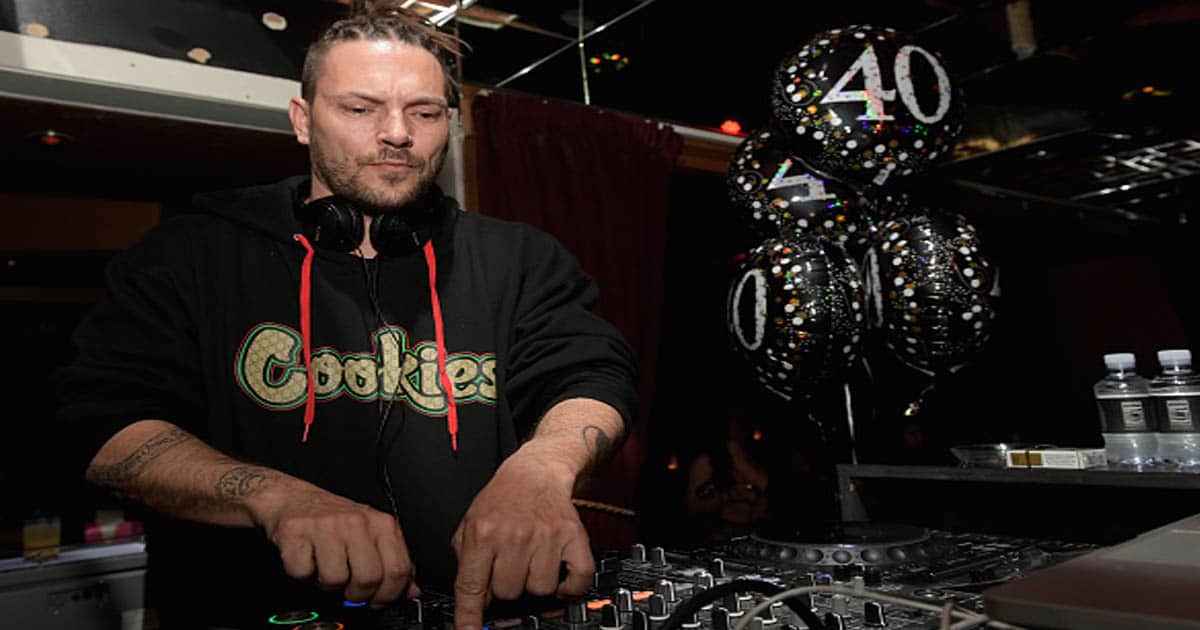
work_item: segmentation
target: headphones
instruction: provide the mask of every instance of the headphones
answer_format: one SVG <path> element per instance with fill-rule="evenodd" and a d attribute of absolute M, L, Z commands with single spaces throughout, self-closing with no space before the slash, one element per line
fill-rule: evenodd
<path fill-rule="evenodd" d="M 369 233 L 370 243 L 380 255 L 391 257 L 400 257 L 419 250 L 434 237 L 442 215 L 443 197 L 435 187 L 402 211 L 373 213 Z M 339 252 L 353 252 L 360 244 L 364 226 L 363 212 L 345 197 L 334 195 L 316 199 L 298 206 L 296 214 L 304 233 L 313 245 Z"/>

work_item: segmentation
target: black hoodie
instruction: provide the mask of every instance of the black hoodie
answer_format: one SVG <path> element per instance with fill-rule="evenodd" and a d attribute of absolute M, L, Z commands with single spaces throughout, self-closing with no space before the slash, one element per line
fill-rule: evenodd
<path fill-rule="evenodd" d="M 308 178 L 295 178 L 273 185 L 198 197 L 198 211 L 166 221 L 108 267 L 108 295 L 75 332 L 79 358 L 59 375 L 60 420 L 80 446 L 72 458 L 80 473 L 103 443 L 123 427 L 146 417 L 173 422 L 230 455 L 306 479 L 332 492 L 389 512 L 376 451 L 385 452 L 401 524 L 423 588 L 449 591 L 456 565 L 449 539 L 471 501 L 552 404 L 574 396 L 600 400 L 616 408 L 628 424 L 634 404 L 632 352 L 615 329 L 589 312 L 597 290 L 569 253 L 551 237 L 528 226 L 464 213 L 449 199 L 436 237 L 437 288 L 445 329 L 446 371 L 454 384 L 459 420 L 457 451 L 452 450 L 438 365 L 428 268 L 422 252 L 365 262 L 355 255 L 317 249 L 311 267 L 311 346 L 316 414 L 306 441 L 302 444 L 308 377 L 303 358 L 300 288 L 305 249 L 293 236 L 301 231 L 294 210 L 309 188 Z M 276 551 L 260 530 L 213 527 L 155 517 L 148 525 L 150 604 L 171 610 L 188 605 L 207 614 L 229 609 L 256 614 L 310 604 L 311 587 L 291 582 L 282 572 Z M 378 281 L 378 310 L 368 295 L 368 281 Z M 384 413 L 388 418 L 380 450 L 378 433 Z"/>

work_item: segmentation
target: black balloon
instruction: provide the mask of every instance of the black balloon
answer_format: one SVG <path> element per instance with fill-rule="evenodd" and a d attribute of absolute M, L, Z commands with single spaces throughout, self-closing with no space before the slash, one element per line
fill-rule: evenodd
<path fill-rule="evenodd" d="M 996 274 L 994 268 L 982 254 L 976 229 L 960 216 L 927 212 L 891 220 L 881 228 L 881 240 L 875 248 L 877 265 L 867 269 L 877 287 L 886 346 L 899 359 L 917 368 L 936 373 L 952 371 L 967 364 L 988 342 L 996 315 Z"/>
<path fill-rule="evenodd" d="M 749 252 L 729 290 L 727 305 L 727 326 L 737 350 L 749 363 L 757 380 L 768 390 L 785 399 L 813 393 L 816 388 L 838 378 L 860 354 L 860 346 L 866 325 L 865 291 L 856 266 L 839 248 L 817 239 L 786 240 L 773 238 L 766 240 Z"/>
<path fill-rule="evenodd" d="M 949 153 L 962 128 L 963 101 L 960 90 L 952 83 L 946 63 L 938 53 L 916 45 L 907 37 L 891 29 L 856 25 L 819 33 L 782 60 L 773 75 L 771 100 L 773 115 L 794 152 L 812 166 L 843 180 L 882 186 L 891 178 L 919 173 Z"/>
<path fill-rule="evenodd" d="M 879 221 L 878 214 L 870 199 L 856 188 L 814 170 L 789 152 L 787 146 L 771 130 L 759 130 L 741 142 L 728 167 L 727 182 L 731 200 L 753 232 L 760 238 L 776 237 L 797 238 L 808 236 L 826 238 L 854 252 L 861 252 L 871 241 Z"/>

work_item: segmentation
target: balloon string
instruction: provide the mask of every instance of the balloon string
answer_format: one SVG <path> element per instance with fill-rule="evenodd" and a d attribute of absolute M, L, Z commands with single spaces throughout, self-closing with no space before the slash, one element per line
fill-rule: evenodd
<path fill-rule="evenodd" d="M 864 275 L 865 291 L 874 304 L 873 324 L 875 328 L 882 328 L 884 319 L 883 314 L 883 306 L 882 283 L 880 276 L 880 269 L 877 252 L 870 248 L 864 258 Z"/>
<path fill-rule="evenodd" d="M 849 436 L 851 463 L 857 465 L 858 463 L 856 447 L 855 426 L 852 405 L 852 398 L 849 383 L 844 383 L 844 392 L 847 421 Z"/>

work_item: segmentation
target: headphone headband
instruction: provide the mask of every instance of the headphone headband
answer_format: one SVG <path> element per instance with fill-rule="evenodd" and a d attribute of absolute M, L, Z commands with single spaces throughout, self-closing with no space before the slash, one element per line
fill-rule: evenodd
<path fill-rule="evenodd" d="M 434 236 L 445 209 L 444 197 L 435 186 L 418 201 L 401 210 L 373 214 L 369 235 L 371 244 L 381 256 L 400 257 L 418 250 Z M 351 253 L 359 246 L 364 230 L 363 212 L 352 201 L 334 194 L 304 203 L 297 208 L 296 215 L 305 234 L 314 245 L 334 251 Z"/>

